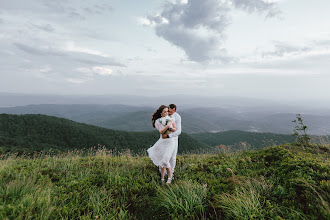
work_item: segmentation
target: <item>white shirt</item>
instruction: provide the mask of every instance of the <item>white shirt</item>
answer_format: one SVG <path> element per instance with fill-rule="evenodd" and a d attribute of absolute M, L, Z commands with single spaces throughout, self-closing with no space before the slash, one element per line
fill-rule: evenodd
<path fill-rule="evenodd" d="M 181 133 L 181 117 L 176 111 L 172 116 L 174 117 L 176 124 L 177 131 L 176 129 L 176 131 L 169 134 L 170 139 L 171 138 L 174 137 L 178 137 Z"/>

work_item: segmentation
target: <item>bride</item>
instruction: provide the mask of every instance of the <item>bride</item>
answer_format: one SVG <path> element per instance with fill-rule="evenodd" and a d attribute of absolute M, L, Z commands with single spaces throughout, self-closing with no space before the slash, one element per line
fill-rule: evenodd
<path fill-rule="evenodd" d="M 161 173 L 161 181 L 164 182 L 165 172 L 165 168 L 167 169 L 168 179 L 166 184 L 170 184 L 172 179 L 171 165 L 170 165 L 169 161 L 173 152 L 175 148 L 175 142 L 174 138 L 167 138 L 163 139 L 161 134 L 168 134 L 176 130 L 175 119 L 168 115 L 168 106 L 161 105 L 153 115 L 152 118 L 152 123 L 153 127 L 157 128 L 160 134 L 159 140 L 151 147 L 147 151 L 151 159 L 155 165 L 160 167 Z"/>

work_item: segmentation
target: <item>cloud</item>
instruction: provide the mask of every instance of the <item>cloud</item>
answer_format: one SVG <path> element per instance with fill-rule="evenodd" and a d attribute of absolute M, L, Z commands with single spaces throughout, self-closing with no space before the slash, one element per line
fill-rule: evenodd
<path fill-rule="evenodd" d="M 294 45 L 282 42 L 276 41 L 274 43 L 274 47 L 272 50 L 265 52 L 262 53 L 262 57 L 266 58 L 269 57 L 282 57 L 290 55 L 291 56 L 302 54 L 303 54 L 312 50 L 312 49 L 313 48 L 304 46 L 304 47 Z"/>
<path fill-rule="evenodd" d="M 112 75 L 113 71 L 114 70 L 107 68 L 98 66 L 94 66 L 96 67 L 93 67 L 93 71 L 98 74 L 104 76 Z"/>
<path fill-rule="evenodd" d="M 281 13 L 279 9 L 277 7 L 276 2 L 269 1 L 265 0 L 266 1 L 260 0 L 231 0 L 230 2 L 232 3 L 235 8 L 241 9 L 248 12 L 248 13 L 252 13 L 256 12 L 261 13 L 266 12 L 267 14 L 266 18 L 267 17 L 273 17 L 278 15 Z"/>
<path fill-rule="evenodd" d="M 66 81 L 74 84 L 81 84 L 86 82 L 87 81 L 83 79 L 71 78 L 66 78 Z"/>
<path fill-rule="evenodd" d="M 74 70 L 84 73 L 87 73 L 91 75 L 92 76 L 93 74 L 97 74 L 103 76 L 107 76 L 114 75 L 114 70 L 108 67 L 96 66 L 95 66 L 91 68 L 81 67 Z"/>
<path fill-rule="evenodd" d="M 55 30 L 53 26 L 49 24 L 42 25 L 38 25 L 34 24 L 33 26 L 39 28 L 41 30 L 48 32 L 54 32 Z"/>
<path fill-rule="evenodd" d="M 161 37 L 172 44 L 184 50 L 189 60 L 202 63 L 217 60 L 224 62 L 229 62 L 233 59 L 228 54 L 224 46 L 225 36 L 225 29 L 230 23 L 230 14 L 233 9 L 241 9 L 249 13 L 258 12 L 268 12 L 267 17 L 273 17 L 279 12 L 276 8 L 276 4 L 271 2 L 266 2 L 262 0 L 229 0 L 225 1 L 219 0 L 191 0 L 185 1 L 168 2 L 164 5 L 161 13 L 153 16 L 148 16 L 147 19 L 141 19 L 140 22 L 146 26 L 154 26 L 157 36 Z"/>
<path fill-rule="evenodd" d="M 113 58 L 106 57 L 104 54 L 102 57 L 101 53 L 94 50 L 90 50 L 86 48 L 84 49 L 77 50 L 69 49 L 71 50 L 57 49 L 53 48 L 49 46 L 38 47 L 34 47 L 20 43 L 14 43 L 13 45 L 15 46 L 22 51 L 31 55 L 47 57 L 54 56 L 63 57 L 61 58 L 66 59 L 62 61 L 68 62 L 70 61 L 82 63 L 86 64 L 99 65 L 118 66 L 125 67 L 125 65 L 115 61 L 114 60 Z"/>
<path fill-rule="evenodd" d="M 39 48 L 35 47 L 31 47 L 31 46 L 15 42 L 17 43 L 13 43 L 14 46 L 23 51 L 31 55 L 46 56 L 64 56 L 64 53 L 59 51 L 57 51 L 50 47 Z"/>
<path fill-rule="evenodd" d="M 109 76 L 115 73 L 112 67 L 124 67 L 125 65 L 115 61 L 111 58 L 99 55 L 88 53 L 88 49 L 84 52 L 78 52 L 67 50 L 63 48 L 54 48 L 45 45 L 43 46 L 39 45 L 39 47 L 27 45 L 20 43 L 15 43 L 16 50 L 15 58 L 19 57 L 26 62 L 19 63 L 21 64 L 15 68 L 17 68 L 25 71 L 29 74 L 37 76 L 36 77 L 58 82 L 65 81 L 70 83 L 81 84 L 93 80 L 97 75 L 102 76 Z"/>
<path fill-rule="evenodd" d="M 266 49 L 259 49 L 259 52 L 253 57 L 246 59 L 241 59 L 242 62 L 244 60 L 250 62 L 268 62 L 278 61 L 291 62 L 295 60 L 309 59 L 308 63 L 317 62 L 317 59 L 320 59 L 320 56 L 328 57 L 330 54 L 330 40 L 317 40 L 319 41 L 306 42 L 302 45 L 278 41 L 273 41 L 272 48 Z M 304 65 L 302 62 L 300 65 Z"/>
<path fill-rule="evenodd" d="M 107 12 L 113 12 L 114 10 L 114 8 L 109 4 L 105 2 L 99 4 L 95 4 L 92 6 L 84 8 L 84 10 L 90 14 L 101 14 Z"/>
<path fill-rule="evenodd" d="M 320 75 L 328 75 L 330 67 L 329 58 L 330 60 L 330 41 L 326 40 L 320 40 L 316 41 L 307 41 L 301 44 L 295 43 L 290 43 L 278 41 L 273 41 L 273 44 L 271 48 L 259 48 L 253 56 L 243 57 L 240 58 L 240 66 L 253 70 L 252 72 L 269 75 L 270 74 L 282 76 L 298 75 L 300 76 L 307 75 L 311 76 Z"/>
<path fill-rule="evenodd" d="M 115 10 L 114 9 L 107 1 L 99 1 L 99 3 L 93 3 L 86 1 L 85 2 L 81 1 L 74 1 L 61 0 L 53 1 L 43 0 L 42 2 L 44 6 L 45 6 L 51 11 L 54 13 L 60 14 L 72 19 L 77 20 L 84 20 L 88 19 L 88 16 L 99 15 L 106 13 L 111 13 Z"/>
<path fill-rule="evenodd" d="M 121 67 L 127 66 L 111 56 L 104 47 L 103 40 L 101 47 L 98 39 L 93 39 L 87 34 L 97 34 L 99 29 L 92 25 L 107 13 L 112 13 L 114 9 L 111 6 L 106 0 L 100 0 L 92 2 L 88 1 L 69 0 L 61 0 L 54 2 L 43 0 L 31 0 L 28 5 L 25 0 L 16 0 L 6 1 L 0 0 L 1 4 L 0 11 L 0 24 L 2 31 L 0 34 L 0 45 L 2 49 L 0 53 L 1 60 L 0 61 L 2 67 L 7 73 L 12 75 L 17 74 L 37 80 L 60 83 L 66 82 L 70 83 L 81 84 L 92 81 L 98 77 L 115 75 L 119 72 Z M 89 70 L 85 72 L 78 68 L 84 68 Z M 86 20 L 82 23 L 78 21 L 82 19 Z M 105 32 L 100 30 L 99 33 Z"/>

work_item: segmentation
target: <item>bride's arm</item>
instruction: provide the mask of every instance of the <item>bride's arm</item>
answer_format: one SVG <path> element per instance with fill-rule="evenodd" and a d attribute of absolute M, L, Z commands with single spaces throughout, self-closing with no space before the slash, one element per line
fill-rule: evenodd
<path fill-rule="evenodd" d="M 160 134 L 166 133 L 165 132 L 171 125 L 171 123 L 167 123 L 169 124 L 165 126 L 163 130 L 160 124 L 157 125 L 157 129 L 158 129 Z"/>

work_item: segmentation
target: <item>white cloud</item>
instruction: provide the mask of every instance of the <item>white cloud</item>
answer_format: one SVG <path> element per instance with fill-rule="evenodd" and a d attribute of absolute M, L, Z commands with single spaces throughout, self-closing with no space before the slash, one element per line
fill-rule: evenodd
<path fill-rule="evenodd" d="M 72 52 L 76 52 L 85 53 L 89 54 L 94 55 L 105 57 L 108 57 L 108 55 L 104 53 L 93 49 L 80 47 L 75 45 L 77 44 L 73 41 L 69 41 L 71 42 L 67 42 L 66 45 L 65 50 Z"/>
<path fill-rule="evenodd" d="M 96 66 L 92 68 L 93 71 L 98 74 L 103 76 L 107 76 L 112 75 L 113 71 L 113 70 L 108 68 L 97 66 Z"/>
<path fill-rule="evenodd" d="M 262 0 L 202 0 L 190 0 L 188 1 L 182 1 L 168 2 L 164 5 L 161 13 L 153 16 L 148 16 L 148 22 L 143 19 L 143 25 L 153 25 L 158 36 L 163 38 L 172 44 L 184 50 L 189 60 L 202 63 L 217 60 L 221 61 L 225 63 L 229 62 L 233 59 L 228 54 L 224 45 L 225 37 L 225 29 L 230 23 L 230 17 L 232 8 L 241 9 L 249 13 L 258 12 L 266 12 L 269 17 L 275 16 L 279 12 L 276 7 L 275 3 L 266 2 Z"/>
<path fill-rule="evenodd" d="M 91 76 L 93 76 L 94 73 L 103 76 L 108 76 L 113 75 L 113 69 L 108 68 L 108 67 L 95 66 L 93 67 L 79 67 L 74 70 L 85 74 Z"/>
<path fill-rule="evenodd" d="M 307 42 L 303 45 L 293 44 L 285 42 L 274 41 L 272 47 L 268 48 L 259 49 L 253 56 L 247 57 L 242 57 L 240 60 L 241 63 L 248 63 L 252 62 L 254 63 L 258 62 L 263 63 L 267 63 L 281 61 L 289 62 L 304 59 L 310 59 L 308 62 L 310 63 L 317 62 L 317 57 L 322 56 L 330 56 L 330 41 L 324 40 L 312 42 Z"/>
<path fill-rule="evenodd" d="M 139 17 L 138 19 L 137 17 L 138 24 L 145 26 L 151 26 L 153 24 L 151 20 L 148 19 L 143 17 Z"/>
<path fill-rule="evenodd" d="M 40 68 L 39 72 L 43 73 L 47 73 L 53 70 L 52 69 L 50 66 L 46 66 L 41 68 Z"/>
<path fill-rule="evenodd" d="M 74 84 L 82 84 L 86 82 L 87 81 L 83 79 L 71 78 L 67 78 L 66 81 Z"/>
<path fill-rule="evenodd" d="M 81 67 L 79 68 L 74 69 L 79 72 L 86 73 L 91 73 L 91 72 L 90 68 Z"/>
<path fill-rule="evenodd" d="M 264 0 L 229 0 L 230 3 L 236 8 L 241 9 L 248 12 L 249 13 L 257 12 L 258 13 L 267 13 L 266 17 L 273 17 L 278 15 L 281 13 L 277 6 L 276 2 L 272 1 Z"/>

